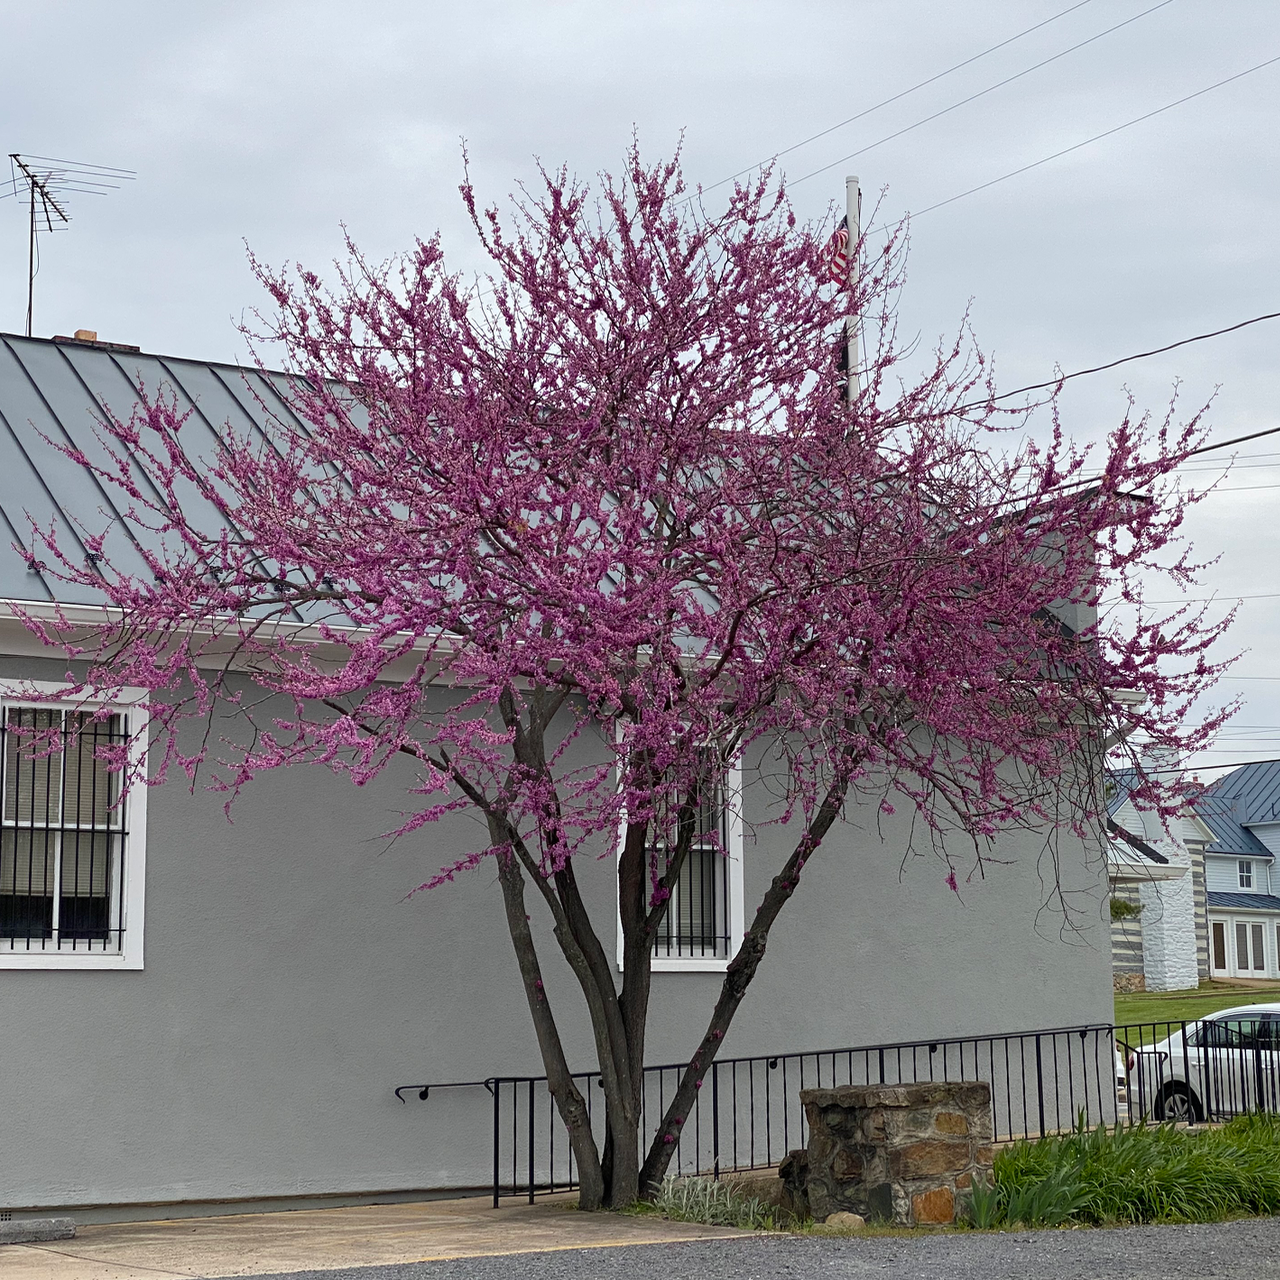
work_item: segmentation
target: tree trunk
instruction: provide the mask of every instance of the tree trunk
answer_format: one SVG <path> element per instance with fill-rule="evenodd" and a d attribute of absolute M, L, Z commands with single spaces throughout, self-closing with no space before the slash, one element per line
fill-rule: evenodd
<path fill-rule="evenodd" d="M 703 1038 L 691 1059 L 672 1098 L 640 1172 L 639 1195 L 649 1199 L 658 1191 L 706 1072 L 713 1061 L 765 953 L 768 933 L 782 908 L 795 891 L 802 870 L 838 816 L 848 785 L 848 773 L 844 774 L 831 786 L 820 808 L 781 871 L 774 877 L 738 950 L 727 969 L 720 995 Z"/>
<path fill-rule="evenodd" d="M 499 880 L 502 888 L 508 925 L 548 1079 L 548 1085 L 565 1126 L 578 1169 L 581 1208 L 591 1210 L 603 1207 L 605 1189 L 604 1174 L 593 1134 L 586 1101 L 574 1083 L 545 991 L 525 904 L 523 877 L 515 855 L 508 850 L 498 854 Z M 498 820 L 490 816 L 491 837 L 497 846 L 505 840 L 505 834 L 497 826 Z"/>
<path fill-rule="evenodd" d="M 622 1123 L 612 1125 L 611 1164 L 608 1174 L 607 1206 L 612 1209 L 626 1209 L 639 1199 L 640 1149 L 641 1140 L 637 1110 L 632 1120 L 622 1116 Z"/>

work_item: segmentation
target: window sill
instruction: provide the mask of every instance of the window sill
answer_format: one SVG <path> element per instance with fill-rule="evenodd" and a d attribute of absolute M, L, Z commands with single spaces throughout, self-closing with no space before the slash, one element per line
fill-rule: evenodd
<path fill-rule="evenodd" d="M 0 970 L 35 970 L 44 971 L 67 970 L 97 970 L 140 971 L 144 968 L 141 956 L 118 954 L 18 952 L 0 952 Z"/>
<path fill-rule="evenodd" d="M 655 957 L 651 963 L 651 973 L 672 972 L 726 972 L 730 961 L 726 958 L 700 957 L 685 957 L 659 958 Z"/>

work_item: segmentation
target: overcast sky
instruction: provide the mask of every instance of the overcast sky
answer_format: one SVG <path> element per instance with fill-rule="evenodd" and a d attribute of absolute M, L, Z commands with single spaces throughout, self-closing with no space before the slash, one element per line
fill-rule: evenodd
<path fill-rule="evenodd" d="M 83 328 L 166 355 L 243 359 L 236 319 L 262 300 L 245 264 L 245 242 L 268 262 L 300 261 L 321 269 L 340 253 L 343 222 L 370 256 L 386 256 L 439 229 L 458 267 L 481 266 L 458 202 L 463 137 L 481 196 L 497 200 L 531 174 L 535 156 L 586 175 L 617 165 L 634 127 L 650 157 L 670 153 L 683 131 L 687 177 L 708 186 L 1067 9 L 1073 0 L 816 0 L 650 3 L 527 0 L 523 3 L 102 3 L 0 0 L 0 70 L 5 150 L 134 168 L 138 180 L 104 198 L 72 197 L 73 227 L 43 243 L 34 332 L 44 336 Z M 1006 389 L 1280 309 L 1280 62 L 1065 156 L 915 219 L 902 332 L 932 341 L 954 329 L 966 307 Z M 852 171 L 889 216 L 924 209 L 1280 55 L 1280 7 L 1272 0 L 1175 0 L 847 163 L 843 157 L 1151 9 L 1157 0 L 1089 0 L 1030 34 L 782 158 L 792 180 L 839 162 L 792 188 L 801 215 L 822 217 Z M 1206 574 L 1207 594 L 1278 596 L 1244 601 L 1231 646 L 1247 652 L 1223 690 L 1248 700 L 1213 761 L 1280 755 L 1280 521 L 1280 437 L 1245 448 L 1226 488 L 1196 510 L 1191 530 L 1199 552 L 1222 559 Z M 1178 379 L 1188 409 L 1216 395 L 1209 420 L 1218 439 L 1280 424 L 1279 321 L 1073 383 L 1063 401 L 1067 428 L 1094 439 L 1119 418 L 1127 391 L 1160 412 Z M 13 199 L 0 201 L 0 330 L 21 332 L 25 319 L 26 213 Z"/>

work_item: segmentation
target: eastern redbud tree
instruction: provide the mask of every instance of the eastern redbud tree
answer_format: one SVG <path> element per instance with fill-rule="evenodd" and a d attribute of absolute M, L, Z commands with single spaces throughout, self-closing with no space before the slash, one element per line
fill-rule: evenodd
<path fill-rule="evenodd" d="M 490 268 L 479 286 L 450 271 L 438 236 L 389 263 L 372 264 L 355 249 L 330 285 L 310 271 L 254 268 L 274 302 L 266 332 L 286 353 L 295 416 L 278 415 L 267 438 L 226 425 L 217 457 L 196 456 L 176 401 L 162 386 L 101 429 L 111 461 L 92 465 L 121 492 L 152 573 L 145 579 L 116 569 L 104 540 L 91 567 L 52 550 L 64 576 L 94 582 L 114 607 L 110 623 L 70 644 L 57 626 L 42 632 L 83 662 L 85 695 L 138 685 L 153 691 L 153 783 L 206 759 L 183 745 L 182 724 L 229 706 L 253 731 L 217 749 L 217 784 L 234 794 L 266 771 L 307 762 L 362 785 L 407 755 L 416 770 L 401 837 L 466 808 L 482 814 L 488 839 L 454 851 L 429 886 L 491 859 L 547 1077 L 580 1171 L 582 1206 L 624 1205 L 657 1188 L 703 1078 L 763 960 L 771 929 L 831 830 L 851 806 L 909 807 L 951 887 L 1011 828 L 1045 848 L 1063 831 L 1097 838 L 1103 754 L 1136 738 L 1183 756 L 1203 744 L 1222 716 L 1185 717 L 1219 671 L 1208 651 L 1222 628 L 1185 609 L 1122 627 L 1096 608 L 1102 594 L 1135 602 L 1157 576 L 1184 588 L 1196 572 L 1179 532 L 1187 503 L 1173 472 L 1203 435 L 1197 423 L 1126 415 L 1096 451 L 1072 444 L 1057 425 L 1037 444 L 1024 414 L 1000 408 L 988 366 L 965 330 L 912 375 L 894 335 L 903 239 L 854 246 L 855 283 L 832 282 L 821 229 L 797 223 L 783 189 L 768 176 L 736 189 L 721 212 L 688 195 L 677 162 L 647 165 L 633 148 L 621 176 L 590 186 L 552 171 L 502 213 L 461 192 Z M 652 956 L 705 803 L 740 804 L 722 785 L 729 766 L 753 750 L 781 762 L 765 820 L 786 824 L 791 851 L 733 944 L 719 997 L 647 1149 L 639 1127 Z M 608 1140 L 597 1143 L 546 992 L 528 895 L 544 904 L 587 1007 L 602 1078 Z M 613 961 L 614 910 L 592 919 L 576 871 L 582 857 L 615 859 L 624 964 Z M 868 335 L 858 391 L 850 402 L 836 359 L 851 315 Z M 215 504 L 217 528 L 183 513 L 191 486 Z"/>

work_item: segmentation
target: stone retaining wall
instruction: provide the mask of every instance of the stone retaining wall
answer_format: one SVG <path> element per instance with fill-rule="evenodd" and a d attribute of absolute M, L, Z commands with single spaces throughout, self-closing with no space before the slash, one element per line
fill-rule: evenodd
<path fill-rule="evenodd" d="M 851 1086 L 805 1090 L 800 1095 L 809 1123 L 807 1190 L 812 1215 L 820 1222 L 836 1212 L 851 1212 L 873 1219 L 907 1225 L 953 1223 L 959 1202 L 977 1175 L 990 1179 L 994 1154 L 990 1086 L 986 1083 L 935 1083 L 928 1084 Z"/>

